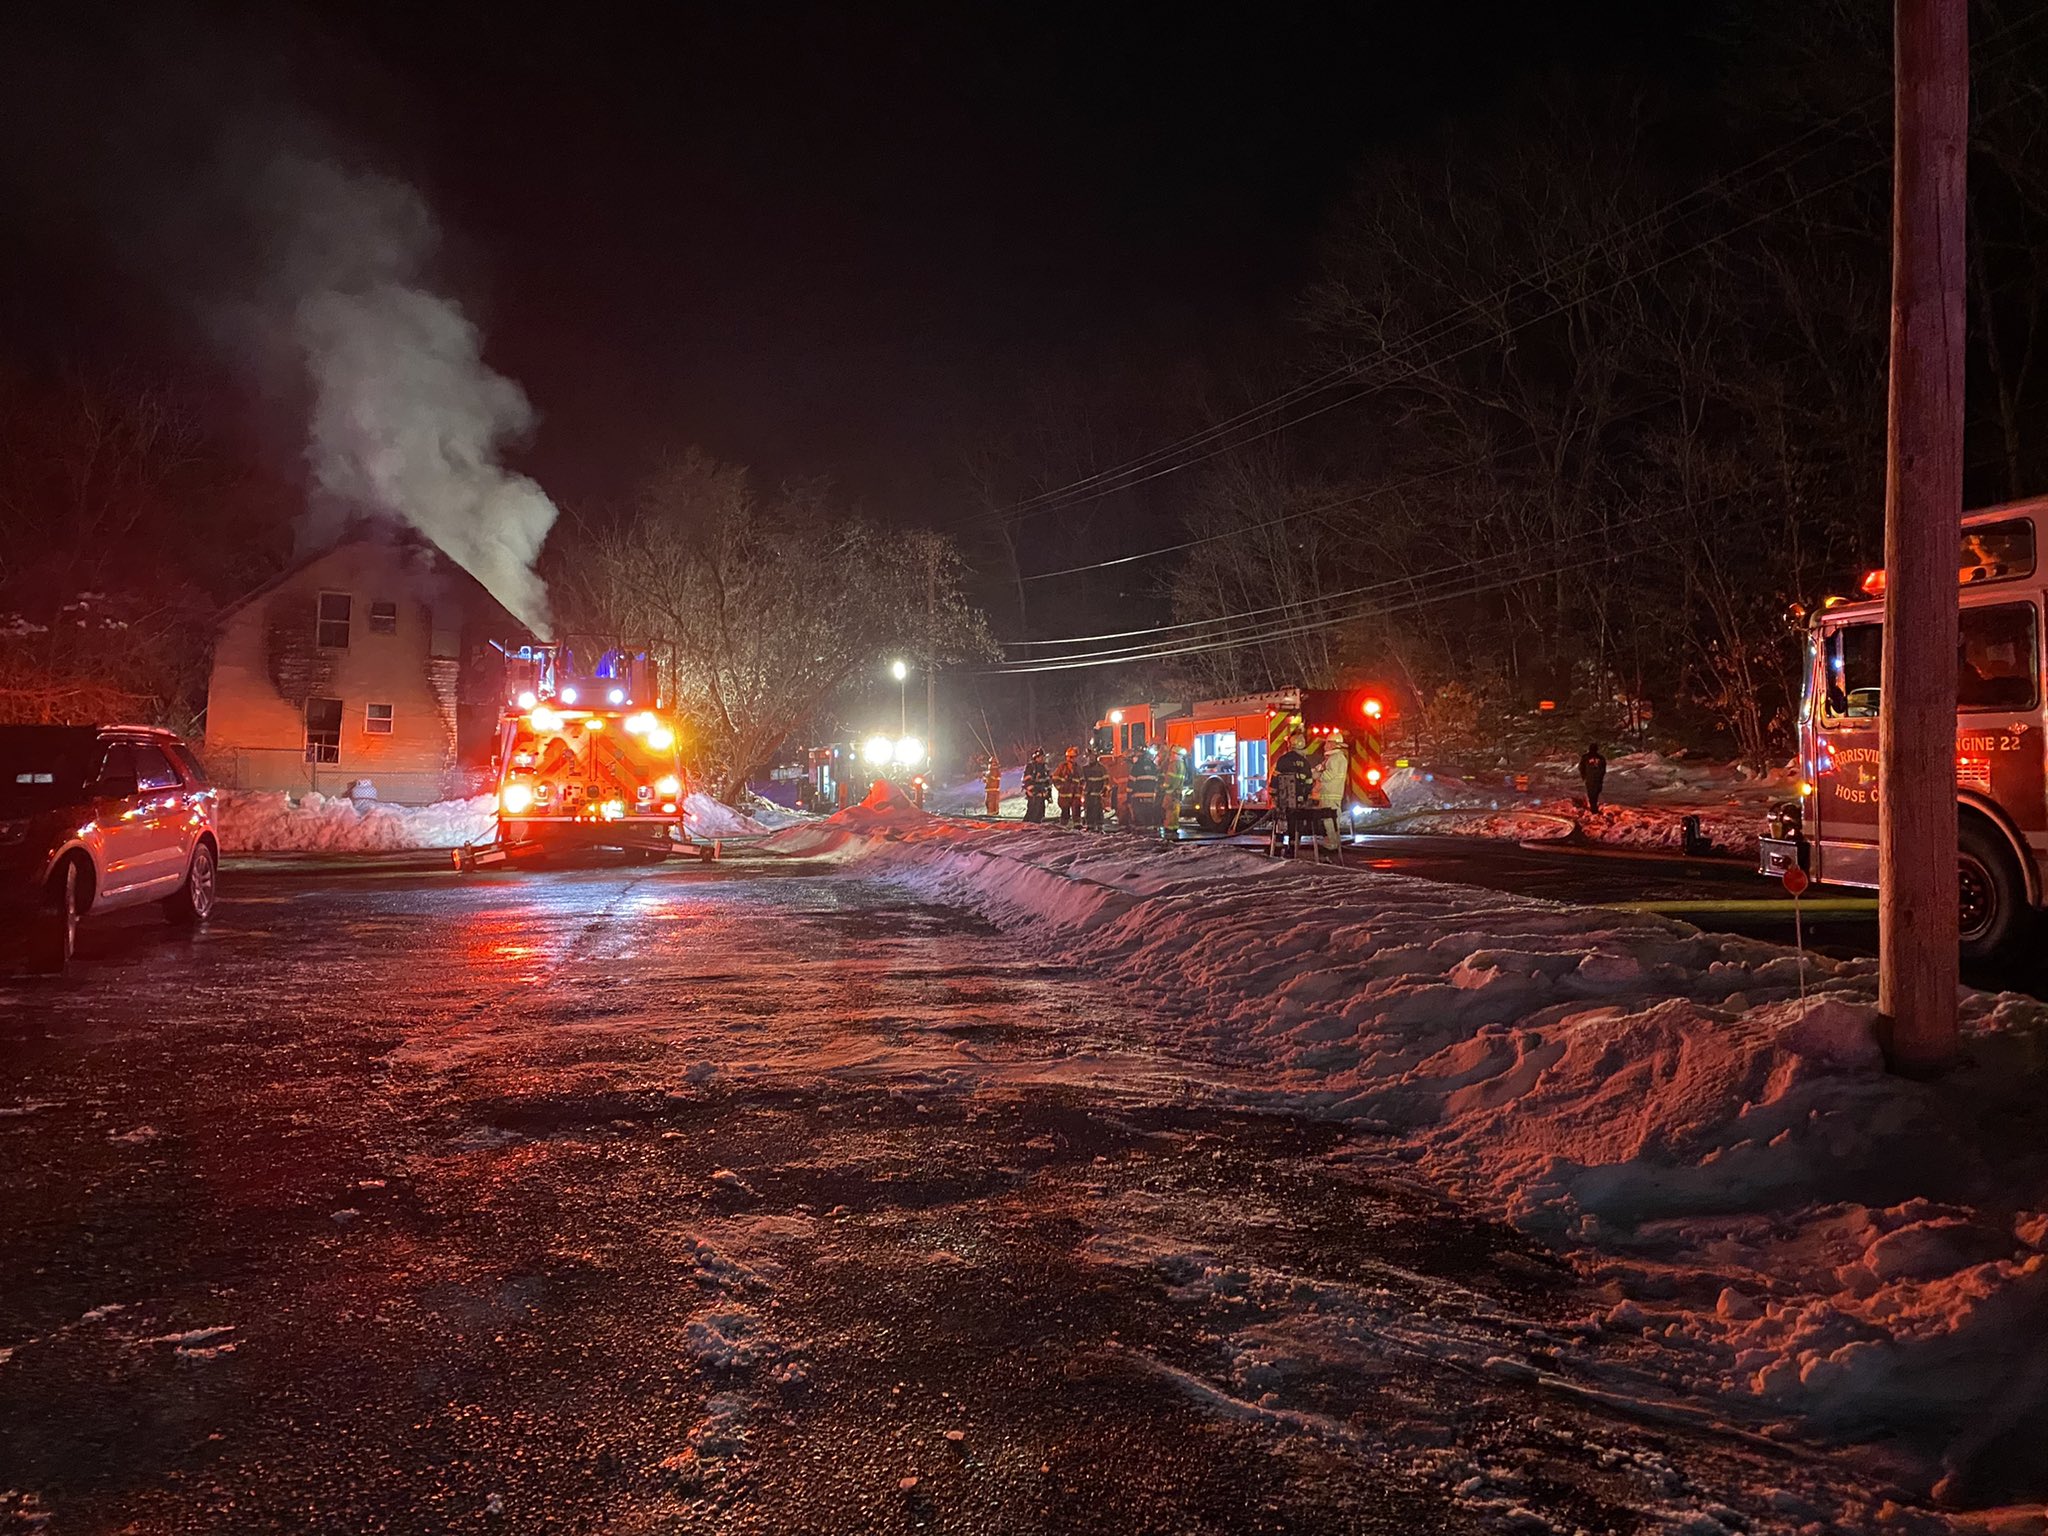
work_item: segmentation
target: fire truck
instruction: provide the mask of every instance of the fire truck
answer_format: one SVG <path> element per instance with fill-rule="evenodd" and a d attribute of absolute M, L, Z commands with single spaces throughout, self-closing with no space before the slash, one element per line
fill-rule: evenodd
<path fill-rule="evenodd" d="M 676 722 L 661 709 L 644 651 L 604 650 L 587 676 L 577 675 L 567 646 L 543 644 L 502 648 L 508 697 L 500 719 L 495 758 L 497 817 L 493 840 L 456 850 L 457 867 L 466 870 L 514 859 L 608 847 L 651 861 L 666 858 L 684 839 L 684 783 Z"/>
<path fill-rule="evenodd" d="M 1986 960 L 2023 947 L 2048 896 L 2048 765 L 2044 765 L 2042 604 L 2048 593 L 2038 559 L 2038 535 L 2048 498 L 1966 515 L 1959 561 L 1960 630 L 1956 743 L 1961 939 L 1965 957 Z M 1799 800 L 1773 807 L 1760 849 L 1761 872 L 1779 877 L 1796 865 L 1815 881 L 1870 889 L 1878 885 L 1878 845 L 1883 571 L 1865 576 L 1862 600 L 1830 599 L 1810 618 L 1799 720 Z"/>
<path fill-rule="evenodd" d="M 1288 738 L 1298 729 L 1311 744 L 1342 752 L 1347 763 L 1343 809 L 1354 818 L 1367 807 L 1385 808 L 1386 740 L 1397 719 L 1394 691 L 1381 685 L 1342 690 L 1288 688 L 1191 704 L 1134 704 L 1113 709 L 1096 725 L 1096 750 L 1131 753 L 1148 745 L 1161 748 L 1163 768 L 1170 762 L 1182 794 L 1174 819 L 1190 815 L 1202 829 L 1214 832 L 1253 826 L 1270 811 L 1269 764 L 1287 749 Z"/>

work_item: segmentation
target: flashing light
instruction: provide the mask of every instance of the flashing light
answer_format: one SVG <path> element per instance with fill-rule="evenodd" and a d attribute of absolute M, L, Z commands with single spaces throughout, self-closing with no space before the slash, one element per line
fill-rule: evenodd
<path fill-rule="evenodd" d="M 1874 598 L 1883 596 L 1886 590 L 1886 578 L 1883 568 L 1877 568 L 1866 573 L 1860 583 L 1860 590 L 1866 595 Z"/>
<path fill-rule="evenodd" d="M 863 745 L 863 758 L 871 766 L 884 766 L 892 760 L 895 750 L 895 745 L 887 736 L 877 735 L 867 739 Z"/>
<path fill-rule="evenodd" d="M 673 730 L 664 724 L 655 723 L 646 731 L 645 740 L 647 745 L 652 751 L 663 752 L 670 750 L 674 746 L 675 738 Z"/>
<path fill-rule="evenodd" d="M 532 710 L 538 702 L 538 696 L 531 690 L 523 690 L 516 697 L 515 702 L 521 710 Z"/>
<path fill-rule="evenodd" d="M 608 691 L 607 698 L 608 703 L 614 706 L 622 705 L 627 702 L 626 692 L 622 688 L 614 687 Z"/>
<path fill-rule="evenodd" d="M 559 693 L 560 702 L 566 705 L 575 705 L 578 701 L 579 695 L 578 690 L 572 686 L 561 689 Z"/>
<path fill-rule="evenodd" d="M 651 800 L 653 792 L 650 786 L 640 784 L 636 791 L 636 800 L 642 802 Z"/>
<path fill-rule="evenodd" d="M 680 781 L 676 776 L 668 775 L 657 780 L 654 787 L 657 793 L 666 799 L 673 799 L 680 795 Z"/>
<path fill-rule="evenodd" d="M 1811 797 L 1815 792 L 1815 785 L 1809 780 L 1800 780 L 1798 787 L 1798 792 L 1802 798 Z"/>
<path fill-rule="evenodd" d="M 542 706 L 533 708 L 530 715 L 531 723 L 536 732 L 554 733 L 560 731 L 564 724 L 562 716 L 552 709 Z"/>
<path fill-rule="evenodd" d="M 664 813 L 673 814 L 676 810 L 676 806 L 673 802 L 662 803 L 661 809 Z"/>
<path fill-rule="evenodd" d="M 1114 709 L 1109 712 L 1109 720 L 1114 724 L 1121 724 L 1124 719 L 1124 712 L 1120 709 Z"/>
<path fill-rule="evenodd" d="M 625 813 L 624 802 L 614 799 L 605 802 L 602 807 L 602 814 L 605 820 L 614 820 L 622 818 Z"/>
<path fill-rule="evenodd" d="M 1365 777 L 1369 785 L 1377 786 L 1381 783 L 1383 776 L 1382 770 L 1376 766 L 1367 769 Z"/>
<path fill-rule="evenodd" d="M 550 800 L 552 793 L 552 786 L 545 782 L 535 784 L 533 791 L 535 802 L 544 804 Z"/>
<path fill-rule="evenodd" d="M 906 736 L 893 744 L 893 759 L 897 764 L 907 767 L 914 767 L 923 761 L 925 754 L 924 744 L 915 737 Z"/>
<path fill-rule="evenodd" d="M 655 716 L 647 712 L 640 712 L 627 717 L 623 723 L 623 728 L 630 734 L 639 735 L 644 734 L 660 723 Z"/>
<path fill-rule="evenodd" d="M 582 722 L 589 731 L 600 732 L 605 729 L 605 722 L 603 718 L 593 716 Z"/>
<path fill-rule="evenodd" d="M 1382 701 L 1375 697 L 1368 697 L 1361 703 L 1361 710 L 1365 717 L 1376 720 L 1382 716 L 1384 709 Z"/>
<path fill-rule="evenodd" d="M 1554 711 L 1556 708 L 1556 701 L 1551 699 L 1543 699 L 1539 701 L 1538 707 L 1539 711 L 1544 712 Z"/>
<path fill-rule="evenodd" d="M 1349 808 L 1349 813 L 1353 818 L 1363 817 L 1367 812 L 1367 807 L 1361 804 L 1352 804 Z"/>
<path fill-rule="evenodd" d="M 529 809 L 534 802 L 534 794 L 532 788 L 525 784 L 516 782 L 505 785 L 500 794 L 500 809 L 507 814 L 517 815 Z"/>

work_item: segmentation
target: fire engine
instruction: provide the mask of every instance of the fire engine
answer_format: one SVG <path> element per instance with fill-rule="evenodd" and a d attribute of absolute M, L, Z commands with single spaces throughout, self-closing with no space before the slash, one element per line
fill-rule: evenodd
<path fill-rule="evenodd" d="M 586 678 L 575 675 L 568 647 L 550 643 L 501 649 L 509 696 L 500 719 L 495 759 L 497 815 L 494 841 L 457 850 L 456 865 L 466 870 L 515 858 L 601 847 L 619 848 L 648 861 L 666 858 L 684 838 L 684 782 L 675 720 L 662 711 L 643 651 L 605 650 Z"/>
<path fill-rule="evenodd" d="M 2023 945 L 2048 893 L 2048 767 L 2044 762 L 2042 603 L 2048 592 L 2038 560 L 2038 530 L 2048 506 L 2046 499 L 1966 515 L 1959 564 L 1960 627 L 1956 761 L 1962 950 L 1972 960 L 2012 953 Z M 1761 872 L 1779 877 L 1796 865 L 1815 881 L 1873 889 L 1878 883 L 1878 846 L 1883 572 L 1874 570 L 1863 581 L 1864 601 L 1829 600 L 1809 620 L 1799 721 L 1799 800 L 1774 807 L 1760 849 Z"/>
<path fill-rule="evenodd" d="M 1111 711 L 1095 727 L 1096 750 L 1130 753 L 1150 745 L 1162 749 L 1162 765 L 1181 786 L 1176 818 L 1189 815 L 1206 831 L 1250 827 L 1270 811 L 1269 766 L 1298 729 L 1316 746 L 1343 753 L 1346 761 L 1345 810 L 1355 818 L 1365 807 L 1385 808 L 1386 740 L 1397 719 L 1394 690 L 1379 685 L 1343 690 L 1287 688 L 1193 704 L 1127 704 Z"/>

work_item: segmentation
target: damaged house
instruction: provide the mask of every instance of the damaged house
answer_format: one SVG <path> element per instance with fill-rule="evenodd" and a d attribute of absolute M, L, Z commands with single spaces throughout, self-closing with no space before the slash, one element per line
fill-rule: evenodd
<path fill-rule="evenodd" d="M 215 782 L 234 788 L 339 794 L 368 779 L 381 799 L 421 804 L 474 792 L 484 785 L 503 699 L 504 674 L 494 642 L 516 646 L 531 637 L 475 579 L 417 535 L 381 528 L 354 535 L 298 563 L 230 609 L 220 622 L 210 676 L 204 749 Z"/>

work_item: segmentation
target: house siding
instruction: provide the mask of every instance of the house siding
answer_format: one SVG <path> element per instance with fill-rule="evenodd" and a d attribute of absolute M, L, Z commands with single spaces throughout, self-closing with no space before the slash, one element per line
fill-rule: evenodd
<path fill-rule="evenodd" d="M 470 622 L 464 610 L 495 605 L 463 601 L 466 576 L 423 576 L 420 552 L 369 541 L 341 546 L 306 565 L 229 615 L 218 635 L 211 677 L 205 740 L 209 766 L 219 782 L 234 788 L 342 794 L 354 780 L 371 779 L 382 799 L 421 804 L 463 791 L 467 775 L 457 755 L 457 709 L 465 663 L 461 654 L 435 656 L 436 649 L 458 651 Z M 308 698 L 338 699 L 342 705 L 338 761 L 318 764 L 306 761 L 305 704 Z M 347 648 L 319 646 L 317 616 L 322 593 L 345 593 L 351 600 Z M 369 623 L 372 604 L 396 604 L 395 633 L 372 633 Z M 367 705 L 392 705 L 392 730 L 386 735 L 367 730 Z M 422 590 L 441 598 L 439 615 Z"/>

